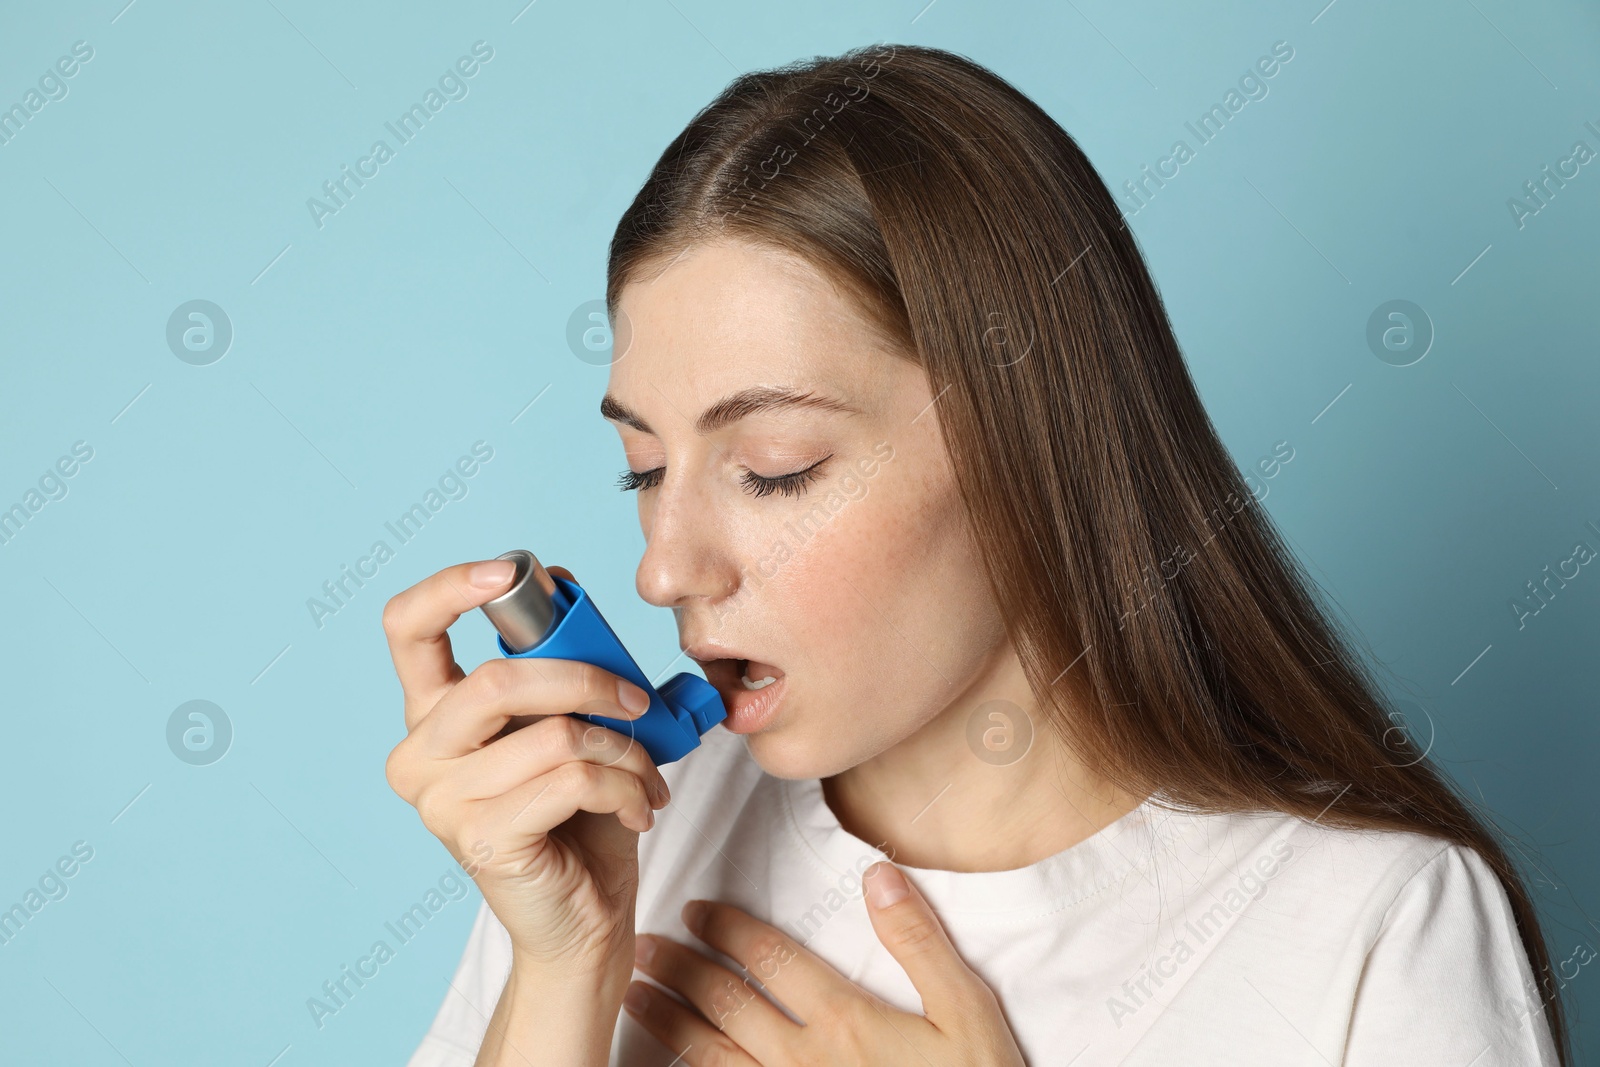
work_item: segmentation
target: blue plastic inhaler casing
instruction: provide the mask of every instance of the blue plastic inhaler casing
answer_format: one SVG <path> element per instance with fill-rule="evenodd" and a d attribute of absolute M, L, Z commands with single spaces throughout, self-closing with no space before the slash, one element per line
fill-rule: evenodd
<path fill-rule="evenodd" d="M 497 644 L 504 657 L 567 659 L 591 663 L 629 680 L 651 697 L 647 712 L 635 721 L 573 711 L 572 716 L 638 740 L 657 766 L 673 762 L 700 745 L 700 736 L 727 716 L 720 694 L 703 678 L 688 672 L 676 674 L 658 689 L 651 684 L 580 585 L 548 573 L 530 551 L 518 549 L 495 558 L 513 561 L 517 568 L 509 591 L 480 607 L 498 631 Z"/>

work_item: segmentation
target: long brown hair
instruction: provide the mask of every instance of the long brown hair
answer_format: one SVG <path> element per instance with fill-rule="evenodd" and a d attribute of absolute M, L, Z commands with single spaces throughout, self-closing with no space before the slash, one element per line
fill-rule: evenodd
<path fill-rule="evenodd" d="M 950 459 L 1014 647 L 1051 723 L 1082 758 L 1136 797 L 1157 793 L 1194 811 L 1280 811 L 1339 827 L 1421 832 L 1474 849 L 1504 885 L 1564 1065 L 1569 1057 L 1564 1011 L 1530 894 L 1487 819 L 1437 772 L 1396 722 L 1367 666 L 1330 622 L 1324 605 L 1220 441 L 1190 378 L 1159 294 L 1107 188 L 1075 141 L 1036 104 L 988 69 L 941 49 L 883 44 L 739 76 L 668 145 L 619 223 L 609 250 L 606 302 L 615 316 L 620 289 L 703 239 L 736 238 L 789 250 L 815 264 L 851 296 L 891 343 L 926 370 Z"/>

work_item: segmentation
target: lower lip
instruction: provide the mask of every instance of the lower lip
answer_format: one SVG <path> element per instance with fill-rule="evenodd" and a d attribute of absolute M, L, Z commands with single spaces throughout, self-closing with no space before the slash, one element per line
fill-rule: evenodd
<path fill-rule="evenodd" d="M 743 689 L 742 683 L 728 703 L 727 714 L 723 724 L 730 732 L 741 734 L 752 733 L 766 726 L 775 715 L 783 694 L 783 690 L 786 680 L 786 675 L 758 690 Z"/>

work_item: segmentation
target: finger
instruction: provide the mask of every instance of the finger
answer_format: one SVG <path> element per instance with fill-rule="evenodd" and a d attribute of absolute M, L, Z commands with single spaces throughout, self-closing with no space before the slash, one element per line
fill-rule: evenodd
<path fill-rule="evenodd" d="M 636 938 L 636 968 L 685 998 L 707 1023 L 762 1062 L 772 1062 L 780 1052 L 792 1049 L 802 1030 L 760 992 L 757 983 L 726 968 L 686 946 L 663 937 L 639 933 Z"/>
<path fill-rule="evenodd" d="M 864 876 L 864 894 L 868 907 L 869 918 L 881 943 L 903 968 L 923 1002 L 924 1014 L 935 1026 L 971 1015 L 972 1000 L 992 997 L 992 993 L 978 975 L 961 959 L 925 898 L 894 864 L 882 860 L 868 868 Z"/>
<path fill-rule="evenodd" d="M 547 833 L 582 811 L 598 814 L 617 814 L 623 825 L 637 832 L 648 830 L 654 823 L 653 810 L 644 784 L 637 775 L 618 769 L 575 759 L 563 764 L 494 799 L 482 801 L 480 829 L 502 827 L 523 834 Z"/>
<path fill-rule="evenodd" d="M 638 776 L 645 784 L 658 808 L 671 798 L 665 779 L 641 744 L 627 735 L 566 715 L 548 717 L 462 758 L 459 779 L 467 785 L 469 799 L 488 799 L 510 791 L 531 778 L 576 758 L 604 766 L 613 766 Z"/>
<path fill-rule="evenodd" d="M 577 580 L 570 570 L 558 565 L 547 566 L 547 572 L 553 575 L 556 575 L 578 584 Z"/>
<path fill-rule="evenodd" d="M 393 596 L 383 608 L 382 621 L 392 659 L 404 694 L 408 730 L 430 709 L 447 687 L 460 680 L 464 673 L 454 659 L 447 628 L 463 615 L 505 591 L 516 566 L 509 560 L 491 560 L 449 566 Z"/>
<path fill-rule="evenodd" d="M 648 709 L 648 696 L 638 686 L 601 667 L 581 661 L 549 658 L 501 658 L 487 660 L 444 694 L 412 728 L 411 738 L 418 751 L 434 759 L 454 758 L 478 750 L 515 716 L 546 716 L 578 712 L 631 721 Z M 623 701 L 631 701 L 638 710 L 625 707 Z"/>
<path fill-rule="evenodd" d="M 710 1024 L 696 1012 L 686 1007 L 661 990 L 642 982 L 633 982 L 627 989 L 623 1003 L 624 1010 L 643 1028 L 654 1036 L 677 1056 L 673 1064 L 684 1063 L 692 1067 L 715 1063 L 736 1067 L 758 1067 L 757 1061 L 748 1055 L 733 1039 Z"/>
<path fill-rule="evenodd" d="M 783 932 L 734 906 L 713 900 L 691 900 L 683 907 L 683 919 L 688 930 L 711 947 L 739 963 L 787 1008 L 806 1021 L 837 1014 L 833 1009 L 848 999 L 863 997 L 862 991 L 817 955 Z"/>

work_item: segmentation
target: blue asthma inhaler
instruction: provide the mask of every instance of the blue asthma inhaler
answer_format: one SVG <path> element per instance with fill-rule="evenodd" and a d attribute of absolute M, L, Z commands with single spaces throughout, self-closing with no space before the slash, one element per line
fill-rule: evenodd
<path fill-rule="evenodd" d="M 720 694 L 704 679 L 690 672 L 678 673 L 657 689 L 647 679 L 592 602 L 585 590 L 574 582 L 551 575 L 528 550 L 513 550 L 495 558 L 514 562 L 517 568 L 509 590 L 480 607 L 498 632 L 497 643 L 502 655 L 513 658 L 546 658 L 576 660 L 599 666 L 636 684 L 651 698 L 646 714 L 634 720 L 573 712 L 575 717 L 630 737 L 642 745 L 657 767 L 677 760 L 700 745 L 700 736 L 727 716 Z"/>

